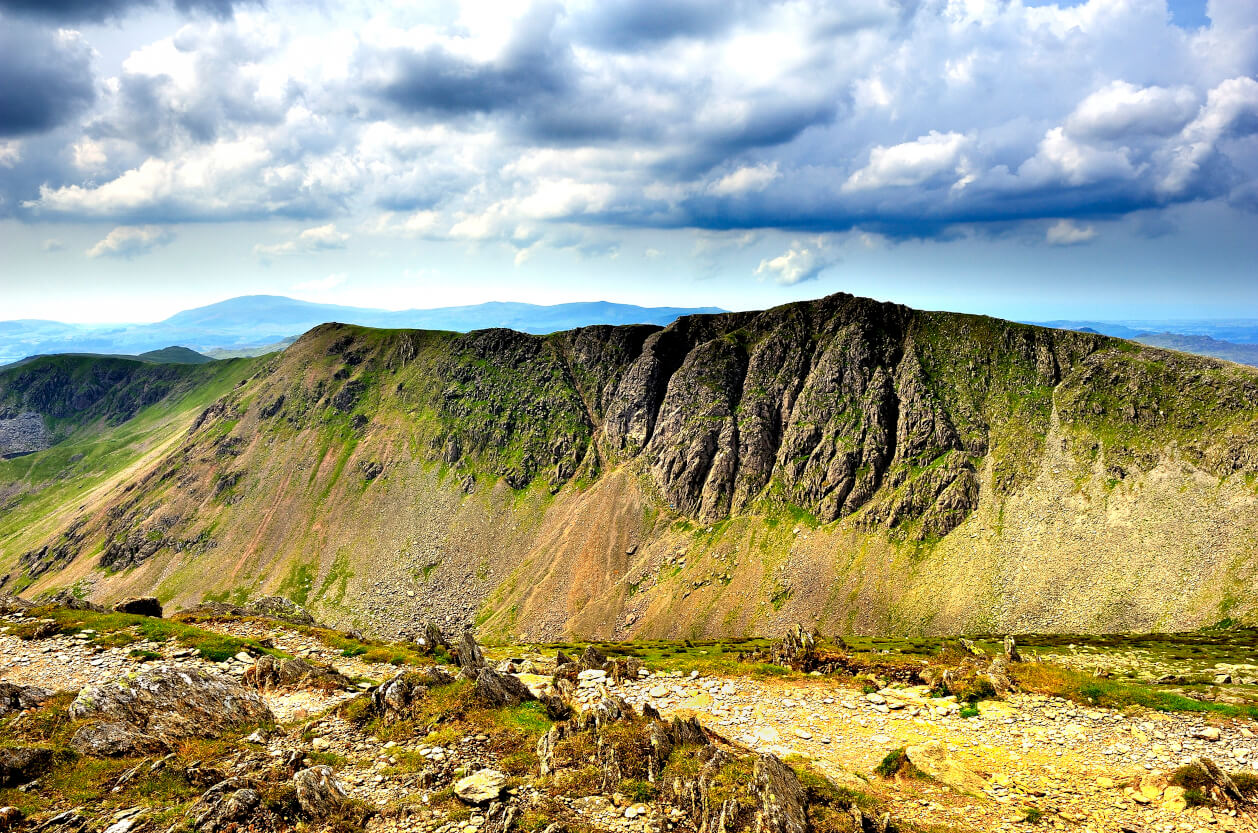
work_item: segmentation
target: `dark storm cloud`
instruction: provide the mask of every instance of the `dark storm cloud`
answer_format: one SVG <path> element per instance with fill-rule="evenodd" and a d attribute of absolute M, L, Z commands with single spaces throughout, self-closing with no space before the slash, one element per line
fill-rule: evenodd
<path fill-rule="evenodd" d="M 0 21 L 0 136 L 20 136 L 49 130 L 80 114 L 95 98 L 90 47 L 74 37 L 11 21 Z"/>
<path fill-rule="evenodd" d="M 508 46 L 497 60 L 485 63 L 474 62 L 435 45 L 419 50 L 396 50 L 384 56 L 368 56 L 370 60 L 383 61 L 389 78 L 377 89 L 379 95 L 404 111 L 456 115 L 524 109 L 540 98 L 560 96 L 569 91 L 575 71 L 571 65 L 568 45 L 554 41 L 553 32 L 558 10 L 550 7 L 537 7 L 522 20 Z"/>
<path fill-rule="evenodd" d="M 68 24 L 99 23 L 120 19 L 133 10 L 159 6 L 158 0 L 0 0 L 0 12 Z M 206 14 L 222 19 L 229 17 L 236 6 L 245 5 L 262 5 L 263 0 L 174 0 L 173 6 L 180 12 Z"/>

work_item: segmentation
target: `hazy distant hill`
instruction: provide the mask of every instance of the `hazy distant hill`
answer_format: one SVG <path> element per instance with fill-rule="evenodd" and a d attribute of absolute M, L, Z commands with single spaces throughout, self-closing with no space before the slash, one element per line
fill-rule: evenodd
<path fill-rule="evenodd" d="M 1239 344 L 1258 344 L 1258 319 L 1208 319 L 1150 320 L 1134 319 L 1117 321 L 1073 320 L 1061 320 L 1026 322 L 1038 326 L 1087 332 L 1093 332 L 1120 338 L 1135 339 L 1148 334 L 1159 334 L 1197 336 Z M 1189 352 L 1199 352 L 1187 346 L 1174 348 Z M 1215 355 L 1210 352 L 1202 355 Z"/>
<path fill-rule="evenodd" d="M 684 314 L 721 312 L 720 308 L 643 307 L 605 302 L 581 302 L 548 306 L 502 302 L 421 310 L 392 311 L 311 303 L 280 296 L 244 296 L 176 314 L 166 320 L 150 324 L 79 325 L 40 320 L 0 321 L 0 364 L 39 354 L 83 353 L 132 356 L 179 343 L 206 354 L 218 350 L 230 355 L 239 355 L 292 338 L 320 324 L 334 322 L 381 328 L 401 328 L 466 331 L 500 326 L 538 335 L 595 324 L 668 324 Z"/>
<path fill-rule="evenodd" d="M 1258 344 L 1237 344 L 1200 335 L 1184 335 L 1172 333 L 1146 333 L 1135 337 L 1135 341 L 1154 346 L 1218 358 L 1243 364 L 1258 366 Z"/>

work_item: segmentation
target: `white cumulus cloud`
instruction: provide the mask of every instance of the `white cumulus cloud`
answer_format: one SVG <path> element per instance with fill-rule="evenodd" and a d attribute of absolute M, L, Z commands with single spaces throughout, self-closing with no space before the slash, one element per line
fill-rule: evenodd
<path fill-rule="evenodd" d="M 1068 246 L 1081 244 L 1092 240 L 1098 235 L 1094 225 L 1080 225 L 1068 219 L 1060 219 L 1047 229 L 1045 238 L 1047 243 L 1057 246 Z"/>
<path fill-rule="evenodd" d="M 756 275 L 762 278 L 768 278 L 781 285 L 792 285 L 816 279 L 823 270 L 839 262 L 839 257 L 830 249 L 821 237 L 803 241 L 799 240 L 793 241 L 786 252 L 774 258 L 762 260 L 756 270 Z"/>
<path fill-rule="evenodd" d="M 176 237 L 170 229 L 151 225 L 145 226 L 119 226 L 110 231 L 107 236 L 87 250 L 86 254 L 91 258 L 108 257 L 133 258 L 147 253 L 156 248 L 167 245 Z"/>

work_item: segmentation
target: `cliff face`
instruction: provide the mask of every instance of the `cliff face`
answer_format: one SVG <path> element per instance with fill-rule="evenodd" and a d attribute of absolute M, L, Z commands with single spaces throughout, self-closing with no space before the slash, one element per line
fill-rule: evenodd
<path fill-rule="evenodd" d="M 102 597 L 148 589 L 181 601 L 278 589 L 304 598 L 330 618 L 390 628 L 427 616 L 474 617 L 501 634 L 749 632 L 781 616 L 815 616 L 840 628 L 946 631 L 983 625 L 1032 583 L 1026 570 L 995 581 L 1011 565 L 1034 561 L 1046 545 L 1074 553 L 1089 537 L 1110 547 L 1122 523 L 1154 524 L 1166 489 L 1181 488 L 1183 508 L 1244 540 L 1258 466 L 1258 375 L 1246 369 L 1088 334 L 1028 327 L 976 316 L 930 313 L 838 295 L 761 312 L 686 317 L 667 327 L 591 327 L 539 338 L 501 329 L 459 334 L 320 326 L 195 417 L 186 436 L 120 487 L 97 494 L 57 535 L 0 537 L 4 559 L 23 558 L 40 589 L 78 581 Z M 1173 608 L 1150 598 L 1141 621 L 1185 626 L 1221 615 L 1223 592 Z M 1234 541 L 1221 553 L 1191 552 L 1179 558 L 1244 582 L 1256 560 Z M 1062 485 L 1112 505 L 1078 529 L 1095 505 L 1071 512 L 1057 495 Z M 1004 513 L 1037 514 L 1049 529 L 1035 541 L 1003 526 Z M 1128 615 L 1089 609 L 1077 621 L 1094 630 Z M 1023 606 L 1016 615 L 1030 627 L 1050 622 L 1048 607 Z M 1137 562 L 1134 540 L 1106 560 Z M 1203 478 L 1219 484 L 1215 495 L 1186 489 Z M 40 552 L 60 552 L 56 566 L 41 566 Z M 807 590 L 801 568 L 827 586 Z M 676 616 L 681 598 L 695 609 Z"/>

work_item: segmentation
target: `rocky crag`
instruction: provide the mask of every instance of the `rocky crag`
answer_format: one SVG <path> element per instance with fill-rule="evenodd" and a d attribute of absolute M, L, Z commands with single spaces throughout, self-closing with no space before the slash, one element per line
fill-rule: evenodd
<path fill-rule="evenodd" d="M 1041 329 L 981 317 L 927 312 L 838 295 L 761 312 L 686 317 L 669 326 L 592 327 L 541 337 L 497 329 L 464 334 L 320 326 L 194 415 L 160 453 L 106 487 L 62 501 L 56 528 L 18 529 L 0 538 L 0 565 L 12 584 L 38 591 L 71 585 L 100 600 L 152 592 L 187 605 L 208 597 L 239 600 L 281 589 L 329 621 L 396 633 L 432 616 L 502 635 L 736 635 L 772 631 L 795 619 L 852 632 L 1083 631 L 1193 627 L 1258 613 L 1250 592 L 1258 565 L 1258 375 L 1246 368 L 1085 333 Z M 13 379 L 0 377 L 6 401 L 17 401 Z M 28 482 L 22 499 L 33 500 L 41 485 Z"/>

